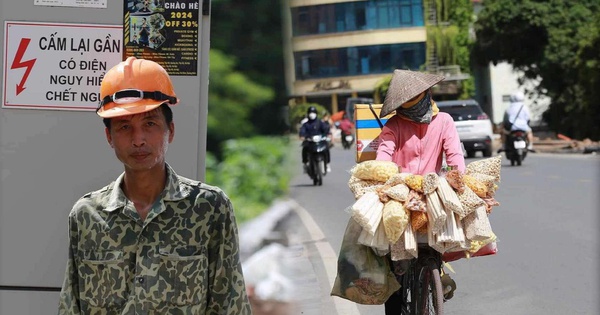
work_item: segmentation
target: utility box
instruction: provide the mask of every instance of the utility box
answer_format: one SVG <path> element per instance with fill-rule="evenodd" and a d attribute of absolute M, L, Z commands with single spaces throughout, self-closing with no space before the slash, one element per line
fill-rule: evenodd
<path fill-rule="evenodd" d="M 102 120 L 96 113 L 101 79 L 110 68 L 125 58 L 121 54 L 126 46 L 126 32 L 139 31 L 144 19 L 153 26 L 147 47 L 129 45 L 137 57 L 169 63 L 172 67 L 167 67 L 180 103 L 172 107 L 176 132 L 165 159 L 181 176 L 203 180 L 206 143 L 206 117 L 208 109 L 208 73 L 210 22 L 210 0 L 194 0 L 169 1 L 47 0 L 7 1 L 1 0 L 0 7 L 2 48 L 0 105 L 0 315 L 39 315 L 56 314 L 68 255 L 68 215 L 75 202 L 86 193 L 99 189 L 113 181 L 123 172 L 123 168 L 107 141 Z M 153 10 L 151 15 L 143 7 L 130 15 L 126 9 L 128 5 L 146 6 L 153 8 L 162 5 L 165 11 Z M 173 68 L 183 63 L 196 65 L 190 71 Z M 167 31 L 164 42 L 155 30 Z M 186 10 L 172 7 L 185 5 Z M 158 55 L 166 56 L 163 60 L 156 59 Z"/>
<path fill-rule="evenodd" d="M 356 134 L 356 162 L 359 163 L 368 160 L 374 160 L 376 157 L 376 153 L 379 142 L 379 134 L 380 136 L 382 126 L 396 113 L 394 112 L 384 117 L 379 117 L 382 108 L 382 104 L 355 104 L 354 109 L 354 118 Z"/>

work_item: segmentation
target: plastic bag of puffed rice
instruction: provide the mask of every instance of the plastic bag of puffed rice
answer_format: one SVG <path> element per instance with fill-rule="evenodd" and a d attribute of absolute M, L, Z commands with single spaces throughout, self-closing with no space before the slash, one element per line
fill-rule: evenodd
<path fill-rule="evenodd" d="M 466 167 L 465 174 L 478 173 L 483 174 L 494 177 L 495 181 L 499 182 L 501 178 L 500 172 L 501 168 L 501 162 L 502 156 L 497 154 L 497 156 L 489 158 L 479 160 L 469 163 Z"/>
<path fill-rule="evenodd" d="M 368 160 L 357 164 L 350 170 L 351 175 L 364 180 L 374 180 L 378 181 L 385 182 L 393 175 L 399 173 L 399 166 L 393 162 L 389 161 Z"/>
<path fill-rule="evenodd" d="M 466 238 L 471 241 L 482 241 L 488 239 L 494 235 L 491 226 L 488 216 L 485 209 L 485 205 L 483 205 L 478 207 L 475 211 L 465 217 L 462 221 L 465 233 Z"/>
<path fill-rule="evenodd" d="M 383 187 L 383 182 L 372 180 L 364 180 L 354 176 L 351 176 L 349 180 L 348 185 L 351 191 L 354 195 L 355 199 L 358 199 L 367 192 L 374 191 L 379 187 Z"/>

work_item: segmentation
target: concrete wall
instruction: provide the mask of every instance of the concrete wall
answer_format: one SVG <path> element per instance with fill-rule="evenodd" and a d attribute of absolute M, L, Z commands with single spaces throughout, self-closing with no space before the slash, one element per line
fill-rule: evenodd
<path fill-rule="evenodd" d="M 290 7 L 309 6 L 320 5 L 324 4 L 339 3 L 351 2 L 362 1 L 366 1 L 364 0 L 291 0 L 289 1 L 289 5 Z"/>
<path fill-rule="evenodd" d="M 52 314 L 56 312 L 58 292 L 51 292 L 61 286 L 67 257 L 67 216 L 74 202 L 85 193 L 100 188 L 116 178 L 124 170 L 106 141 L 101 120 L 93 111 L 72 111 L 0 108 L 0 315 L 19 315 Z M 199 60 L 198 76 L 173 77 L 174 88 L 181 101 L 173 110 L 176 129 L 174 141 L 167 155 L 167 160 L 179 174 L 193 178 L 204 177 L 204 152 L 205 148 L 208 75 L 208 53 L 200 53 Z M 107 1 L 107 8 L 86 8 L 35 6 L 33 0 L 22 1 L 2 0 L 0 4 L 0 16 L 3 35 L 0 39 L 0 47 L 4 47 L 4 21 L 55 22 L 112 25 L 123 25 L 123 1 Z M 204 33 L 207 45 L 203 47 L 200 39 L 199 52 L 208 51 L 209 18 L 201 16 L 200 34 Z M 30 82 L 28 88 L 35 89 L 35 82 Z M 4 65 L 0 65 L 0 73 L 5 73 Z"/>
<path fill-rule="evenodd" d="M 551 100 L 547 97 L 541 96 L 534 92 L 534 88 L 539 84 L 533 80 L 527 80 L 519 85 L 519 73 L 513 69 L 511 65 L 507 63 L 500 63 L 496 66 L 490 65 L 490 84 L 492 88 L 493 123 L 499 123 L 502 121 L 504 112 L 509 104 L 508 98 L 514 91 L 521 90 L 526 96 L 525 105 L 529 108 L 531 115 L 531 124 L 535 125 L 540 123 L 542 114 L 548 107 Z"/>
<path fill-rule="evenodd" d="M 408 43 L 418 43 L 425 42 L 427 37 L 426 30 L 424 27 L 411 27 L 409 28 L 388 29 L 378 30 L 360 31 L 348 32 L 342 35 L 338 33 L 310 35 L 293 38 L 292 43 L 292 48 L 294 52 L 312 50 L 331 49 L 347 47 Z"/>

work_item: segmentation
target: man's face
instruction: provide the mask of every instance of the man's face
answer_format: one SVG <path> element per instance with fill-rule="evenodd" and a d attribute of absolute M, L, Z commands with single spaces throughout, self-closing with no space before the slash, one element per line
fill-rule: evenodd
<path fill-rule="evenodd" d="M 165 161 L 165 156 L 168 148 L 168 144 L 172 142 L 174 134 L 174 123 L 167 124 L 164 115 L 158 107 L 157 109 L 144 113 L 128 116 L 112 118 L 110 130 L 107 127 L 105 131 L 108 142 L 115 151 L 116 156 L 124 165 L 127 170 L 138 171 L 149 170 L 155 168 L 162 168 Z"/>

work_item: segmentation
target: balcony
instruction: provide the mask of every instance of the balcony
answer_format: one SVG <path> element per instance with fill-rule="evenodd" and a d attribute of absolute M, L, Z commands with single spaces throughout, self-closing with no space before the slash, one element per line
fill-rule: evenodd
<path fill-rule="evenodd" d="M 445 81 L 460 81 L 468 79 L 471 76 L 468 74 L 464 74 L 462 73 L 459 65 L 450 65 L 446 66 L 438 66 L 437 68 L 429 70 L 428 72 L 433 74 L 442 75 L 445 77 Z"/>

